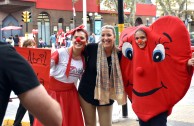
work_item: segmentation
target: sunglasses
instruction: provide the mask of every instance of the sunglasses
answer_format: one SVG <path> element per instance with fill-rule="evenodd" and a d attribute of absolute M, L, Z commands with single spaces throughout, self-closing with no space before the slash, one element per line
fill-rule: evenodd
<path fill-rule="evenodd" d="M 143 36 L 140 36 L 142 37 L 135 37 L 136 40 L 141 39 L 145 39 L 147 37 Z"/>

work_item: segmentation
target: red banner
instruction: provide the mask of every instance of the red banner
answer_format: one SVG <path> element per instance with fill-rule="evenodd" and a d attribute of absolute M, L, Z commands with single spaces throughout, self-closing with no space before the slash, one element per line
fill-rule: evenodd
<path fill-rule="evenodd" d="M 38 0 L 19 0 L 22 1 L 32 2 L 36 2 Z"/>
<path fill-rule="evenodd" d="M 45 88 L 48 88 L 49 80 L 50 66 L 51 50 L 49 49 L 30 48 L 24 48 L 16 47 L 17 52 L 19 52 L 32 66 L 41 84 L 43 84 Z"/>
<path fill-rule="evenodd" d="M 36 0 L 36 8 L 48 9 L 61 10 L 73 11 L 73 7 L 72 0 Z M 98 0 L 87 0 L 86 7 L 87 5 L 87 11 L 90 12 L 98 12 L 99 10 L 99 5 Z M 74 5 L 76 13 L 77 11 L 82 12 L 83 10 L 83 0 L 77 0 L 77 1 Z M 76 1 L 76 0 L 73 0 L 75 1 Z"/>

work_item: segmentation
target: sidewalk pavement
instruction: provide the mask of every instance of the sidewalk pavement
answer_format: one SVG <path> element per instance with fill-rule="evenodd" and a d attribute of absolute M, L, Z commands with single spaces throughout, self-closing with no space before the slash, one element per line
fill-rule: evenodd
<path fill-rule="evenodd" d="M 194 86 L 194 79 L 193 79 L 190 87 L 187 93 L 184 98 L 175 105 L 172 111 L 172 114 L 168 117 L 168 121 L 167 126 L 194 126 Z M 115 105 L 114 103 L 113 110 L 113 126 L 139 126 L 138 123 L 138 121 L 136 121 L 137 117 L 132 110 L 130 102 L 128 102 L 128 118 L 121 118 L 121 110 L 121 106 Z M 15 117 L 16 111 L 18 107 L 19 103 L 19 101 L 20 100 L 16 99 L 14 100 L 8 104 L 8 108 L 4 119 L 5 123 L 4 122 L 3 126 L 12 126 L 10 123 L 12 122 Z M 26 113 L 23 120 L 25 126 L 29 126 L 29 123 L 28 114 Z M 115 117 L 120 117 L 120 118 L 116 118 L 115 120 Z M 5 121 L 8 120 L 9 120 L 9 121 Z M 14 96 L 13 94 L 12 96 Z"/>
<path fill-rule="evenodd" d="M 120 118 L 118 122 L 113 122 L 113 125 L 111 126 L 139 126 L 138 121 L 134 119 L 126 118 L 121 118 L 121 120 Z"/>
<path fill-rule="evenodd" d="M 5 119 L 2 126 L 13 126 L 14 120 L 12 119 Z M 28 122 L 22 122 L 22 126 L 30 126 L 30 123 Z"/>
<path fill-rule="evenodd" d="M 171 115 L 168 117 L 168 121 L 167 126 L 194 126 L 194 118 L 193 120 L 194 114 L 194 105 L 185 105 L 180 102 L 181 103 L 176 104 L 173 110 Z M 138 123 L 136 116 L 134 116 L 134 114 L 131 110 L 131 108 L 129 108 L 129 114 L 128 112 L 129 118 L 120 118 L 117 120 L 112 120 L 114 121 L 112 126 L 139 126 Z M 11 119 L 12 118 L 8 119 L 9 118 L 5 119 L 3 125 L 1 126 L 12 126 L 13 122 L 13 118 Z M 29 121 L 25 119 L 24 120 L 21 126 L 30 126 Z"/>

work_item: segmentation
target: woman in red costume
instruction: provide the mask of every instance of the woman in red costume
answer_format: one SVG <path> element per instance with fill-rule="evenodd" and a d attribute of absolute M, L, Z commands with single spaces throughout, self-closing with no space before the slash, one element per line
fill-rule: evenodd
<path fill-rule="evenodd" d="M 120 40 L 122 47 L 122 52 L 123 56 L 121 60 L 121 67 L 125 89 L 128 95 L 132 102 L 132 107 L 139 119 L 139 126 L 166 126 L 167 122 L 167 117 L 171 112 L 174 105 L 180 100 L 181 100 L 186 93 L 190 85 L 191 79 L 193 72 L 194 59 L 191 51 L 189 35 L 187 30 L 183 22 L 179 18 L 171 16 L 165 16 L 160 18 L 149 27 L 141 26 L 130 28 L 123 30 Z"/>
<path fill-rule="evenodd" d="M 85 63 L 82 54 L 84 48 L 87 43 L 88 37 L 88 33 L 84 30 L 82 25 L 72 30 L 66 35 L 71 34 L 73 35 L 72 40 L 73 46 L 69 48 L 61 48 L 55 51 L 51 56 L 51 60 L 50 79 L 50 83 L 48 91 L 49 94 L 60 103 L 62 111 L 63 117 L 63 119 L 62 126 L 84 126 L 80 105 L 77 92 L 76 85 L 78 80 L 81 76 L 84 70 Z M 39 122 L 37 120 L 34 122 L 34 126 L 40 126 Z"/>

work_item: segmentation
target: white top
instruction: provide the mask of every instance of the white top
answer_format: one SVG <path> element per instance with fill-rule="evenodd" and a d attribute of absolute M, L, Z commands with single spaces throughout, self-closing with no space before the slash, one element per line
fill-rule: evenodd
<path fill-rule="evenodd" d="M 68 50 L 68 48 L 61 48 L 56 51 L 58 51 L 58 55 L 57 56 L 59 60 L 58 59 L 58 64 L 55 64 L 56 60 L 57 59 L 51 59 L 51 63 L 50 76 L 53 76 L 56 80 L 66 83 L 74 83 L 77 87 L 77 82 L 78 80 L 81 76 L 83 72 L 83 64 L 82 59 L 78 60 L 74 60 L 72 57 L 70 68 L 69 77 L 67 78 L 66 74 L 65 76 L 66 68 L 68 63 L 69 57 L 70 56 Z"/>

